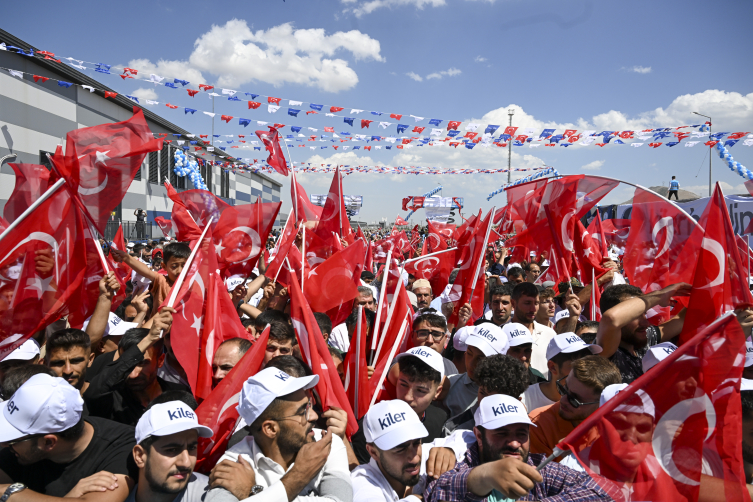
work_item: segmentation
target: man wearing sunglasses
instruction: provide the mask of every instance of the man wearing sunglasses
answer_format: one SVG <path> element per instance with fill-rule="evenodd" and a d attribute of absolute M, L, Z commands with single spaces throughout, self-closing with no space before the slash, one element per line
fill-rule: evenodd
<path fill-rule="evenodd" d="M 247 380 L 239 395 L 238 413 L 250 427 L 250 435 L 226 451 L 210 475 L 210 489 L 205 502 L 230 502 L 250 498 L 254 502 L 295 500 L 298 496 L 312 501 L 326 498 L 338 502 L 350 502 L 353 493 L 345 445 L 340 437 L 330 432 L 313 428 L 318 416 L 313 410 L 309 390 L 318 383 L 319 377 L 315 375 L 296 378 L 277 368 L 268 367 Z"/>
<path fill-rule="evenodd" d="M 621 377 L 619 369 L 613 363 L 599 355 L 590 355 L 572 362 L 572 368 L 567 376 L 559 379 L 556 383 L 557 389 L 561 396 L 560 401 L 550 406 L 534 410 L 530 415 L 531 420 L 537 427 L 531 430 L 531 453 L 552 454 L 554 446 L 599 407 L 599 402 L 602 391 L 609 385 L 621 383 Z"/>

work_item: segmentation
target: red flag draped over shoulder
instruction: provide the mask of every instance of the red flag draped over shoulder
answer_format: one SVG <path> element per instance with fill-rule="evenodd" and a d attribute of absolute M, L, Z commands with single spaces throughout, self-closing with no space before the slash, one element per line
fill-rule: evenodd
<path fill-rule="evenodd" d="M 716 321 L 619 393 L 587 418 L 556 447 L 565 450 L 570 450 L 587 472 L 614 500 L 699 501 L 699 490 L 718 495 L 714 500 L 749 501 L 741 452 L 742 430 L 740 386 L 745 348 L 745 337 L 734 315 L 729 314 Z"/>
<path fill-rule="evenodd" d="M 262 141 L 269 154 L 267 159 L 267 163 L 283 176 L 287 176 L 289 172 L 287 164 L 280 145 L 280 139 L 278 131 L 275 127 L 269 126 L 269 131 L 258 130 L 254 132 Z"/>
<path fill-rule="evenodd" d="M 134 115 L 126 121 L 73 130 L 67 134 L 65 155 L 62 163 L 56 162 L 56 166 L 60 173 L 77 193 L 90 214 L 98 231 L 103 235 L 108 220 L 112 212 L 121 202 L 127 190 L 141 166 L 146 153 L 162 149 L 162 139 L 154 139 L 140 108 L 134 107 Z"/>
<path fill-rule="evenodd" d="M 50 171 L 44 166 L 35 164 L 17 163 L 9 163 L 15 174 L 15 187 L 4 207 L 3 215 L 6 220 L 11 223 L 36 201 L 47 189 L 49 185 Z"/>

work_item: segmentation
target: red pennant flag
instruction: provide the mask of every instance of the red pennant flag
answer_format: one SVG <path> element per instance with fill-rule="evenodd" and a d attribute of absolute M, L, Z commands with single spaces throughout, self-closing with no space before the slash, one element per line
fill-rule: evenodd
<path fill-rule="evenodd" d="M 256 135 L 261 139 L 269 153 L 267 160 L 268 164 L 273 167 L 276 171 L 284 176 L 287 176 L 289 172 L 286 160 L 281 149 L 278 130 L 274 127 L 269 127 L 269 131 L 263 131 L 259 130 L 255 131 Z"/>
<path fill-rule="evenodd" d="M 3 214 L 4 218 L 11 223 L 27 209 L 46 191 L 49 185 L 50 171 L 44 166 L 35 164 L 17 163 L 9 163 L 15 174 L 15 187 L 4 207 Z"/>
<path fill-rule="evenodd" d="M 198 90 L 186 89 L 189 95 L 189 96 L 193 97 L 199 92 Z"/>
<path fill-rule="evenodd" d="M 370 123 L 374 122 L 371 120 L 362 119 L 361 122 L 361 127 L 364 128 L 369 128 Z"/>
<path fill-rule="evenodd" d="M 519 127 L 515 127 L 509 126 L 507 127 L 506 127 L 503 134 L 510 135 L 508 136 L 513 137 L 518 128 Z M 524 139 L 527 136 L 523 136 Z M 523 140 L 518 140 L 521 141 Z"/>
<path fill-rule="evenodd" d="M 742 442 L 742 420 L 729 418 L 741 416 L 740 386 L 745 348 L 745 337 L 734 315 L 726 315 L 691 339 L 581 422 L 556 448 L 570 450 L 589 475 L 615 500 L 626 500 L 625 494 L 629 493 L 629 500 L 674 501 L 697 501 L 702 488 L 715 490 L 719 500 L 749 500 L 740 446 Z M 713 466 L 706 470 L 707 462 Z"/>
<path fill-rule="evenodd" d="M 569 129 L 568 129 L 563 133 L 563 137 L 568 138 L 569 138 L 576 134 L 577 130 Z"/>
<path fill-rule="evenodd" d="M 653 143 L 649 143 L 649 146 L 653 148 L 657 148 L 663 144 L 660 142 L 651 142 Z M 599 143 L 596 144 L 599 145 Z M 602 143 L 601 145 L 603 145 Z"/>
<path fill-rule="evenodd" d="M 402 114 L 390 114 L 390 118 L 395 118 L 393 119 L 400 120 L 402 118 Z"/>
<path fill-rule="evenodd" d="M 106 91 L 104 93 L 105 96 L 103 97 L 108 98 L 114 98 L 118 95 L 117 94 L 116 92 Z"/>
<path fill-rule="evenodd" d="M 205 91 L 207 91 L 215 88 L 213 86 L 205 84 L 199 84 L 199 88 Z"/>
<path fill-rule="evenodd" d="M 269 97 L 268 98 L 268 103 L 274 104 L 276 105 L 280 105 L 281 98 Z"/>
<path fill-rule="evenodd" d="M 33 75 L 33 78 L 36 84 L 37 81 L 42 80 L 43 83 L 49 80 L 49 78 L 36 75 Z"/>
<path fill-rule="evenodd" d="M 258 109 L 261 105 L 261 103 L 259 102 L 252 101 L 248 101 L 248 109 Z"/>
<path fill-rule="evenodd" d="M 221 115 L 221 120 L 226 122 L 227 124 L 233 117 L 234 116 L 223 115 Z"/>
<path fill-rule="evenodd" d="M 423 132 L 425 128 L 426 127 L 423 127 L 415 126 L 412 131 L 412 132 L 419 133 L 419 134 Z"/>
<path fill-rule="evenodd" d="M 270 326 L 268 325 L 253 345 L 199 406 L 196 410 L 197 419 L 200 424 L 211 428 L 215 434 L 210 438 L 199 438 L 198 456 L 195 471 L 208 474 L 226 451 L 228 442 L 233 433 L 238 417 L 237 406 L 241 389 L 246 380 L 260 371 L 263 363 L 269 336 Z"/>
<path fill-rule="evenodd" d="M 208 138 L 208 135 L 200 135 L 200 138 Z"/>
<path fill-rule="evenodd" d="M 325 127 L 324 130 L 324 132 L 334 132 L 334 127 Z"/>
<path fill-rule="evenodd" d="M 279 130 L 280 129 L 285 127 L 285 125 L 283 124 L 275 123 L 274 126 L 274 128 Z"/>
<path fill-rule="evenodd" d="M 341 111 L 345 108 L 333 106 L 330 108 L 330 112 L 332 113 L 336 113 Z"/>
<path fill-rule="evenodd" d="M 711 148 L 715 146 L 719 141 L 714 140 L 712 141 L 708 141 L 703 144 Z M 651 146 L 655 144 L 651 143 L 650 146 Z"/>

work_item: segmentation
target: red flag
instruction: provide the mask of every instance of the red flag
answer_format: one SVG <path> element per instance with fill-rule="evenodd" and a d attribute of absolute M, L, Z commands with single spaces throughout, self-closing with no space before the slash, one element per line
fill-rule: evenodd
<path fill-rule="evenodd" d="M 580 276 L 583 284 L 590 284 L 592 279 L 592 274 L 600 275 L 607 270 L 602 266 L 602 256 L 599 248 L 589 232 L 587 230 L 579 219 L 575 224 L 575 230 L 573 242 L 574 252 L 574 256 L 580 272 Z"/>
<path fill-rule="evenodd" d="M 326 312 L 337 306 L 354 298 L 358 295 L 357 288 L 354 284 L 353 275 L 356 269 L 363 264 L 365 249 L 365 244 L 360 240 L 333 255 L 309 272 L 304 283 L 304 291 L 306 298 L 310 299 L 310 305 L 316 312 Z"/>
<path fill-rule="evenodd" d="M 722 191 L 717 182 L 714 193 L 702 215 L 695 233 L 703 233 L 701 248 L 697 254 L 697 261 L 688 308 L 679 343 L 687 341 L 697 333 L 727 311 L 745 306 L 753 306 L 753 301 L 748 284 L 747 264 L 742 261 L 738 253 L 736 238 Z"/>
<path fill-rule="evenodd" d="M 395 220 L 395 225 L 402 226 L 408 225 L 409 223 L 398 215 Z"/>
<path fill-rule="evenodd" d="M 268 278 L 274 281 L 278 275 L 291 249 L 295 242 L 298 232 L 298 228 L 295 224 L 292 217 L 288 219 L 276 247 L 276 251 L 271 261 L 267 263 L 266 270 L 264 275 Z M 287 280 L 285 286 L 288 286 Z"/>
<path fill-rule="evenodd" d="M 126 121 L 79 129 L 68 132 L 64 161 L 54 164 L 81 200 L 94 220 L 95 225 L 100 234 L 104 235 L 106 224 L 112 212 L 121 202 L 127 190 L 141 166 L 147 152 L 157 151 L 162 148 L 162 139 L 154 139 L 140 108 L 134 108 L 134 115 Z"/>
<path fill-rule="evenodd" d="M 393 119 L 400 120 L 402 118 L 402 114 L 390 114 L 390 118 L 395 118 Z"/>
<path fill-rule="evenodd" d="M 597 247 L 599 252 L 604 260 L 609 259 L 606 237 L 599 210 L 597 210 L 594 218 L 589 225 L 588 230 Z"/>
<path fill-rule="evenodd" d="M 670 501 L 698 501 L 700 487 L 713 485 L 719 500 L 750 500 L 746 487 L 741 450 L 742 434 L 740 387 L 745 346 L 745 337 L 734 315 L 726 315 L 695 336 L 589 416 L 556 447 L 571 451 L 588 473 L 614 500 L 635 500 Z M 701 477 L 707 462 L 712 475 Z"/>
<path fill-rule="evenodd" d="M 272 103 L 279 106 L 281 98 L 272 97 L 268 97 L 268 103 Z"/>
<path fill-rule="evenodd" d="M 345 108 L 333 106 L 330 108 L 330 112 L 332 113 L 336 113 L 343 110 Z"/>
<path fill-rule="evenodd" d="M 35 164 L 19 163 L 9 163 L 15 174 L 15 185 L 14 189 L 5 205 L 3 215 L 6 220 L 11 223 L 27 209 L 35 201 L 46 191 L 49 185 L 50 171 L 44 166 Z"/>
<path fill-rule="evenodd" d="M 283 176 L 287 176 L 289 172 L 287 164 L 281 148 L 278 130 L 270 125 L 269 131 L 255 130 L 256 135 L 261 139 L 266 149 L 270 153 L 267 159 L 267 163 Z"/>
<path fill-rule="evenodd" d="M 630 231 L 631 221 L 630 219 L 609 219 L 602 222 L 602 229 L 608 246 L 613 245 L 619 248 L 625 248 Z"/>
<path fill-rule="evenodd" d="M 333 238 L 333 233 L 336 235 L 338 240 L 340 236 L 349 237 L 352 231 L 345 207 L 342 184 L 342 177 L 338 166 L 335 171 L 323 210 L 315 231 L 318 236 L 324 240 L 329 240 Z"/>
<path fill-rule="evenodd" d="M 345 375 L 344 388 L 355 417 L 359 420 L 368 411 L 371 395 L 369 391 L 369 383 L 366 354 L 367 338 L 368 333 L 366 316 L 363 307 L 359 307 L 360 316 L 351 344 L 352 350 L 348 351 L 343 364 Z"/>
<path fill-rule="evenodd" d="M 175 231 L 177 234 L 177 230 L 175 229 L 172 221 L 160 216 L 155 217 L 155 221 L 158 225 L 163 234 L 166 238 L 171 237 L 170 234 L 171 230 Z"/>
<path fill-rule="evenodd" d="M 294 175 L 291 180 L 291 197 L 293 201 L 293 211 L 296 223 L 301 222 L 313 222 L 318 221 L 321 216 L 323 208 L 316 206 L 312 204 L 305 190 L 297 181 Z"/>
<path fill-rule="evenodd" d="M 260 371 L 264 360 L 270 329 L 269 324 L 253 345 L 199 406 L 196 410 L 198 422 L 212 429 L 214 433 L 211 438 L 199 438 L 198 458 L 195 470 L 203 473 L 208 474 L 227 449 L 227 443 L 232 435 L 238 418 L 237 406 L 241 389 L 246 380 Z"/>
<path fill-rule="evenodd" d="M 461 123 L 461 121 L 450 121 L 448 122 L 447 131 L 453 130 L 457 130 L 457 129 Z"/>
<path fill-rule="evenodd" d="M 120 224 L 111 244 L 111 247 L 119 251 L 127 252 L 123 231 L 122 223 Z M 119 263 L 114 263 L 114 269 L 125 282 L 126 282 L 131 280 L 132 270 L 124 261 Z"/>
<path fill-rule="evenodd" d="M 291 284 L 288 290 L 290 295 L 290 314 L 292 323 L 296 333 L 302 356 L 312 370 L 313 373 L 319 375 L 319 381 L 315 388 L 321 399 L 324 411 L 333 406 L 346 411 L 348 418 L 346 433 L 349 439 L 358 429 L 358 425 L 331 356 L 327 345 L 319 328 L 310 306 L 303 294 L 295 274 L 290 274 Z"/>

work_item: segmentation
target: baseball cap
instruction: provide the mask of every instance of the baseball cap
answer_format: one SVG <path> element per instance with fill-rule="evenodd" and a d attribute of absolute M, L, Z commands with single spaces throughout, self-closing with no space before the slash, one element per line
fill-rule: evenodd
<path fill-rule="evenodd" d="M 567 309 L 563 309 L 556 313 L 554 319 L 554 324 L 555 324 L 560 320 L 564 318 L 568 318 L 570 317 L 570 313 Z"/>
<path fill-rule="evenodd" d="M 111 311 L 108 315 L 108 320 L 103 336 L 123 336 L 127 330 L 138 327 L 138 323 L 128 322 L 122 319 Z M 85 332 L 91 319 L 91 317 L 83 323 L 82 330 Z"/>
<path fill-rule="evenodd" d="M 753 391 L 753 380 L 742 378 L 741 377 L 740 391 Z"/>
<path fill-rule="evenodd" d="M 136 245 L 132 242 L 128 242 L 126 246 L 128 248 L 132 248 Z"/>
<path fill-rule="evenodd" d="M 473 331 L 466 339 L 466 345 L 473 346 L 477 348 L 483 352 L 486 357 L 498 354 L 506 354 L 509 346 L 507 336 L 503 330 L 497 326 L 491 323 L 484 323 L 475 327 Z"/>
<path fill-rule="evenodd" d="M 367 443 L 374 443 L 380 450 L 389 450 L 405 442 L 428 436 L 428 432 L 416 413 L 407 403 L 401 400 L 380 401 L 371 407 L 364 417 L 363 421 L 364 435 Z"/>
<path fill-rule="evenodd" d="M 545 288 L 552 288 L 555 286 L 555 282 L 553 281 L 544 281 L 541 285 Z"/>
<path fill-rule="evenodd" d="M 240 393 L 237 409 L 240 416 L 250 425 L 258 418 L 275 398 L 282 397 L 302 389 L 309 389 L 315 386 L 319 380 L 319 376 L 315 375 L 297 378 L 290 375 L 276 368 L 266 368 L 250 378 L 244 383 Z"/>
<path fill-rule="evenodd" d="M 36 374 L 26 381 L 4 405 L 0 417 L 0 442 L 8 442 L 31 434 L 51 434 L 65 431 L 78 423 L 81 417 L 84 402 L 80 395 L 79 391 L 62 378 L 51 376 L 47 374 Z"/>
<path fill-rule="evenodd" d="M 152 436 L 165 436 L 193 429 L 197 431 L 201 438 L 210 438 L 213 434 L 212 429 L 199 424 L 194 410 L 182 401 L 169 401 L 171 402 L 157 404 L 153 406 L 142 415 L 135 428 L 135 436 L 137 444 Z"/>
<path fill-rule="evenodd" d="M 663 342 L 649 348 L 647 352 L 642 359 L 642 366 L 644 373 L 656 365 L 675 351 L 678 347 L 674 344 L 670 342 Z M 753 360 L 749 362 L 748 350 L 753 350 L 753 346 L 747 345 L 751 342 L 746 342 L 746 366 L 749 364 L 753 364 Z"/>
<path fill-rule="evenodd" d="M 502 328 L 503 332 L 506 334 L 509 346 L 516 346 L 528 343 L 533 343 L 533 339 L 530 333 L 526 327 L 519 323 L 507 323 Z"/>
<path fill-rule="evenodd" d="M 453 345 L 454 349 L 460 351 L 465 352 L 467 349 L 467 343 L 466 343 L 468 336 L 472 333 L 476 326 L 464 326 L 456 331 L 453 337 Z"/>
<path fill-rule="evenodd" d="M 236 287 L 245 283 L 245 277 L 240 274 L 236 274 L 227 278 L 225 281 L 227 289 L 230 292 L 234 291 Z"/>
<path fill-rule="evenodd" d="M 592 354 L 598 354 L 602 352 L 602 347 L 594 344 L 586 344 L 584 340 L 574 333 L 570 332 L 567 332 L 556 335 L 550 340 L 547 347 L 546 356 L 547 360 L 550 360 L 560 353 L 570 353 L 577 352 L 584 349 L 589 349 Z"/>
<path fill-rule="evenodd" d="M 600 402 L 599 406 L 602 406 L 608 401 L 614 397 L 621 391 L 625 389 L 629 385 L 625 383 L 618 383 L 609 385 L 603 389 L 600 398 Z"/>
<path fill-rule="evenodd" d="M 749 367 L 749 366 L 753 365 L 753 342 L 749 341 L 746 340 L 746 351 L 744 367 Z"/>
<path fill-rule="evenodd" d="M 431 285 L 428 280 L 424 279 L 418 279 L 413 283 L 412 288 L 413 291 L 418 288 L 429 288 L 431 291 Z"/>
<path fill-rule="evenodd" d="M 40 353 L 39 345 L 33 338 L 29 338 L 4 358 L 2 361 L 19 360 L 29 361 L 37 357 Z M 18 334 L 9 338 L 14 338 L 13 342 L 24 335 Z"/>
<path fill-rule="evenodd" d="M 629 397 L 615 408 L 614 411 L 627 413 L 646 414 L 655 417 L 655 406 L 653 401 L 647 393 L 641 389 L 637 389 L 634 395 Z M 600 407 L 613 398 L 619 393 L 629 386 L 625 383 L 608 385 L 602 392 L 600 399 Z"/>
<path fill-rule="evenodd" d="M 411 291 L 406 291 L 406 293 L 412 306 L 416 307 L 417 305 L 418 304 L 416 295 Z"/>
<path fill-rule="evenodd" d="M 480 403 L 478 408 L 474 414 L 475 425 L 494 430 L 508 425 L 521 423 L 534 425 L 529 418 L 525 407 L 520 400 L 510 396 L 499 394 L 484 397 Z"/>
<path fill-rule="evenodd" d="M 412 356 L 417 358 L 428 365 L 433 369 L 439 372 L 442 378 L 444 378 L 444 364 L 442 356 L 433 349 L 429 347 L 419 346 L 411 349 L 406 352 L 399 354 L 396 358 L 398 361 L 403 358 Z"/>

